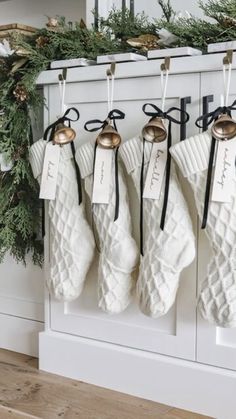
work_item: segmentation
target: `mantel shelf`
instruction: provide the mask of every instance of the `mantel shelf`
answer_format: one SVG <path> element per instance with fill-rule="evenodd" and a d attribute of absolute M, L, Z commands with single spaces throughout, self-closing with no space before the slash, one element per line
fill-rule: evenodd
<path fill-rule="evenodd" d="M 199 56 L 183 57 L 171 58 L 171 74 L 177 74 L 192 73 L 201 72 L 205 72 L 221 70 L 222 66 L 222 60 L 226 53 L 219 53 L 215 54 L 210 54 Z M 142 77 L 148 77 L 158 75 L 160 74 L 160 65 L 163 59 L 156 59 L 152 60 L 135 62 L 117 63 L 116 70 L 116 79 Z M 70 83 L 75 82 L 79 82 L 100 80 L 104 80 L 106 70 L 109 66 L 109 64 L 102 65 L 98 65 L 85 67 L 68 68 L 67 81 Z M 37 84 L 40 85 L 54 84 L 58 82 L 58 76 L 62 71 L 58 69 L 56 70 L 50 70 L 42 72 L 37 79 Z M 233 60 L 233 68 L 236 68 L 236 55 Z"/>

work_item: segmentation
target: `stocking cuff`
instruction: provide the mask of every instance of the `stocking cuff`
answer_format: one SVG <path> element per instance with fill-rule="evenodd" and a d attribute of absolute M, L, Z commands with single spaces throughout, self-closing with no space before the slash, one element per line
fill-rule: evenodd
<path fill-rule="evenodd" d="M 120 147 L 119 152 L 122 159 L 125 165 L 127 172 L 130 174 L 136 167 L 141 166 L 142 162 L 142 146 L 143 148 L 142 139 L 139 137 L 135 137 L 127 141 Z M 149 162 L 152 145 L 151 144 L 151 143 L 145 142 L 145 163 Z"/>
<path fill-rule="evenodd" d="M 170 150 L 171 154 L 175 160 L 182 173 L 185 178 L 192 174 L 202 171 L 206 170 L 208 168 L 210 148 L 211 142 L 211 137 L 208 132 L 200 134 L 183 141 L 171 147 Z"/>
<path fill-rule="evenodd" d="M 40 139 L 31 146 L 29 152 L 29 159 L 34 177 L 37 179 L 41 174 L 42 173 L 44 157 L 45 149 L 47 142 L 42 139 Z M 66 160 L 72 158 L 72 153 L 70 144 L 67 144 L 62 147 L 60 151 L 61 155 L 61 159 L 62 158 Z"/>
<path fill-rule="evenodd" d="M 42 171 L 44 155 L 45 145 L 46 147 L 46 142 L 42 139 L 40 139 L 31 146 L 29 150 L 29 159 L 34 177 L 36 179 L 41 175 Z"/>
<path fill-rule="evenodd" d="M 76 160 L 79 166 L 81 174 L 81 177 L 84 178 L 92 174 L 93 170 L 94 150 L 94 146 L 92 143 L 88 142 L 77 149 L 76 154 Z"/>

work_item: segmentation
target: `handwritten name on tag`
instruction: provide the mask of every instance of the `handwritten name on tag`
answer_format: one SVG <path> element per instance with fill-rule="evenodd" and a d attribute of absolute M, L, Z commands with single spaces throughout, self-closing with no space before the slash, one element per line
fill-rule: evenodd
<path fill-rule="evenodd" d="M 96 156 L 94 172 L 93 194 L 92 195 L 92 203 L 108 204 L 109 202 L 110 189 L 111 175 L 112 162 L 113 154 L 113 150 L 109 149 L 104 149 L 98 146 L 96 150 Z"/>
<path fill-rule="evenodd" d="M 143 194 L 143 198 L 146 198 L 158 200 L 160 197 L 161 190 L 164 176 L 166 167 L 167 155 L 167 140 L 159 143 L 153 143 L 152 148 L 148 169 L 144 189 Z"/>
<path fill-rule="evenodd" d="M 212 194 L 211 200 L 219 202 L 230 202 L 233 191 L 233 181 L 235 178 L 235 168 L 236 146 L 236 141 L 234 138 L 233 140 L 223 141 L 219 141 L 217 150 L 215 168 L 213 183 Z"/>
<path fill-rule="evenodd" d="M 60 155 L 60 146 L 52 144 L 50 141 L 46 146 L 45 151 L 43 167 L 40 189 L 40 193 L 39 197 L 42 199 L 54 200 L 56 195 L 56 191 L 58 171 Z"/>

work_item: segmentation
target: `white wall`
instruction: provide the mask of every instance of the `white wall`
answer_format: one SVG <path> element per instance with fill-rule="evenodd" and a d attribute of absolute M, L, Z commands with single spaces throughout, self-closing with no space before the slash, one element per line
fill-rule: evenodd
<path fill-rule="evenodd" d="M 154 17 L 152 18 L 160 17 L 161 13 L 161 9 L 159 5 L 157 0 L 149 0 L 145 2 L 142 0 L 135 0 L 135 10 L 136 12 L 140 12 L 144 10 L 148 15 Z M 180 11 L 189 10 L 187 11 L 197 16 L 202 16 L 202 13 L 198 5 L 198 0 L 172 0 L 171 2 L 172 6 L 175 11 Z"/>
<path fill-rule="evenodd" d="M 64 16 L 73 21 L 87 18 L 87 21 L 93 22 L 93 17 L 90 12 L 94 6 L 94 0 L 12 0 L 7 0 L 9 1 L 0 2 L 0 24 L 12 23 L 14 22 L 27 24 L 38 27 L 43 27 L 47 20 L 47 15 L 50 16 L 59 15 Z M 161 13 L 161 10 L 157 0 L 149 0 L 145 2 L 142 0 L 135 0 L 135 11 L 140 12 L 144 10 L 149 16 L 156 17 L 160 17 Z M 172 6 L 177 11 L 182 11 L 187 10 L 197 16 L 201 16 L 202 14 L 198 6 L 198 2 L 195 0 L 172 0 Z M 110 8 L 113 4 L 117 7 L 121 7 L 121 0 L 100 0 L 100 8 L 101 12 L 107 8 Z M 127 4 L 129 4 L 129 0 L 127 0 Z"/>
<path fill-rule="evenodd" d="M 85 19 L 86 13 L 85 0 L 9 0 L 0 4 L 0 24 L 15 23 L 15 22 L 20 23 L 28 24 L 39 28 L 44 26 L 47 20 L 47 16 L 52 16 L 57 15 L 66 16 L 70 21 L 80 20 L 80 18 Z"/>

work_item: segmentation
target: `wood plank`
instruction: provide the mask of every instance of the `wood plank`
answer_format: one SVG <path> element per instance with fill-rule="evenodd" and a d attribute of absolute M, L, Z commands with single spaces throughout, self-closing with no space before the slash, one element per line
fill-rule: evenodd
<path fill-rule="evenodd" d="M 209 417 L 208 417 L 198 414 L 189 412 L 184 410 L 173 408 L 163 416 L 163 419 L 214 419 Z"/>
<path fill-rule="evenodd" d="M 38 419 L 40 418 L 30 415 L 29 415 L 25 413 L 18 412 L 13 409 L 2 406 L 0 406 L 0 418 L 9 419 Z"/>
<path fill-rule="evenodd" d="M 43 372 L 37 370 L 37 360 L 34 358 L 4 350 L 0 350 L 0 408 L 4 412 L 4 416 L 0 413 L 0 417 L 15 419 L 31 418 L 50 419 L 62 418 L 65 419 L 116 419 L 120 418 L 125 419 L 143 419 L 147 418 L 154 419 L 202 419 L 205 417 L 198 415 L 176 410 L 164 405 L 130 396 L 117 392 L 47 373 Z"/>
<path fill-rule="evenodd" d="M 0 31 L 10 30 L 13 29 L 17 29 L 31 32 L 35 32 L 37 29 L 33 27 L 27 25 L 16 23 L 11 23 L 13 24 L 0 25 Z"/>

